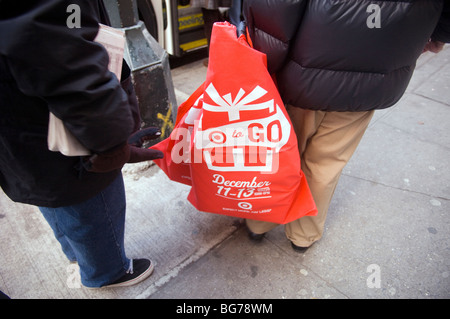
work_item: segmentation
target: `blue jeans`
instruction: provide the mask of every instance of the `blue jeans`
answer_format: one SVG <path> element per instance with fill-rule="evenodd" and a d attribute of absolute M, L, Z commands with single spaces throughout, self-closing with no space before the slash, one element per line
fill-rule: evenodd
<path fill-rule="evenodd" d="M 70 261 L 77 261 L 79 265 L 82 284 L 87 287 L 100 287 L 113 282 L 125 274 L 129 267 L 130 261 L 125 255 L 124 242 L 124 233 L 126 204 L 124 184 L 122 175 L 120 175 L 104 190 L 92 198 L 77 205 L 54 208 L 38 207 L 51 227 L 65 254 Z"/>

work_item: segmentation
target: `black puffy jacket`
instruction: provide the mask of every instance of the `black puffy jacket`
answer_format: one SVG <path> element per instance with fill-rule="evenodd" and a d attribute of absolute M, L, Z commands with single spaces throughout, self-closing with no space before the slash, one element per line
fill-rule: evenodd
<path fill-rule="evenodd" d="M 49 110 L 63 120 L 66 126 L 83 145 L 94 153 L 101 153 L 126 142 L 132 131 L 139 127 L 136 115 L 137 104 L 130 78 L 125 79 L 131 70 L 124 65 L 122 76 L 125 80 L 121 84 L 108 69 L 108 55 L 104 48 L 93 41 L 97 33 L 99 21 L 107 22 L 103 6 L 100 1 L 84 0 L 54 0 L 24 1 L 1 0 L 0 6 L 0 186 L 12 200 L 33 205 L 55 207 L 75 204 L 94 196 L 118 176 L 120 170 L 104 173 L 79 172 L 76 168 L 81 158 L 65 156 L 48 150 L 47 141 Z M 79 4 L 81 16 L 81 28 L 69 28 L 66 23 L 71 12 L 67 7 L 72 4 Z"/>
<path fill-rule="evenodd" d="M 255 48 L 267 54 L 269 71 L 275 73 L 280 92 L 284 102 L 302 108 L 329 111 L 363 111 L 386 108 L 396 103 L 403 95 L 413 73 L 416 61 L 430 37 L 443 42 L 450 42 L 450 1 L 445 0 L 413 0 L 391 1 L 351 0 L 245 0 L 244 11 L 251 38 Z"/>

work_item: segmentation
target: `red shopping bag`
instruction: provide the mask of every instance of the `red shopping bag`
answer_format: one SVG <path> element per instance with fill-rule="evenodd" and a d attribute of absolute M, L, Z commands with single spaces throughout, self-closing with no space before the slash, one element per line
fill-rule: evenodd
<path fill-rule="evenodd" d="M 301 168 L 296 136 L 278 91 L 267 69 L 266 56 L 250 47 L 244 35 L 236 37 L 236 27 L 226 22 L 214 24 L 211 40 L 208 69 L 205 83 L 184 103 L 180 106 L 175 127 L 170 137 L 153 147 L 164 152 L 167 157 L 155 161 L 172 180 L 184 183 L 192 186 L 188 199 L 199 211 L 284 224 L 307 215 L 317 215 L 317 210 L 304 175 Z"/>

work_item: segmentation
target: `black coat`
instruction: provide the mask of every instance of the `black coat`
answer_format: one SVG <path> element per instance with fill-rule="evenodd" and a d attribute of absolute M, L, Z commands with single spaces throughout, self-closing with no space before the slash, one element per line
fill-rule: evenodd
<path fill-rule="evenodd" d="M 443 42 L 450 42 L 450 1 L 444 0 L 375 1 L 297 0 L 244 0 L 244 11 L 251 38 L 255 48 L 267 54 L 269 71 L 275 73 L 280 92 L 284 102 L 302 108 L 329 111 L 363 111 L 386 108 L 396 103 L 403 95 L 413 73 L 416 61 L 430 37 Z"/>
<path fill-rule="evenodd" d="M 81 173 L 76 169 L 80 157 L 67 157 L 57 152 L 49 151 L 47 145 L 49 110 L 62 119 L 66 126 L 83 145 L 94 153 L 104 152 L 125 142 L 133 130 L 139 127 L 137 104 L 130 78 L 130 69 L 125 64 L 122 74 L 124 90 L 114 75 L 108 71 L 108 55 L 104 48 L 93 41 L 98 31 L 98 22 L 107 23 L 102 2 L 73 0 L 65 1 L 46 0 L 34 1 L 16 1 L 2 0 L 0 6 L 0 184 L 5 193 L 14 201 L 41 206 L 55 207 L 75 204 L 94 196 L 119 175 L 119 170 L 107 173 Z M 66 12 L 70 4 L 80 5 L 81 28 L 68 28 L 66 22 L 71 12 Z"/>

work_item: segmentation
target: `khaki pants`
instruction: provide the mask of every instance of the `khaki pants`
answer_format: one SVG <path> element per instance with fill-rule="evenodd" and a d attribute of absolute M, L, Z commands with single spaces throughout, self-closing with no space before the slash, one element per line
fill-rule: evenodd
<path fill-rule="evenodd" d="M 285 232 L 288 239 L 298 246 L 308 247 L 321 238 L 323 233 L 327 212 L 341 173 L 344 167 L 355 151 L 375 111 L 361 112 L 327 112 L 306 110 L 288 106 L 287 109 L 297 135 L 301 160 L 301 167 L 305 175 L 318 209 L 318 216 L 304 217 L 285 225 Z M 246 220 L 248 228 L 253 232 L 257 234 L 265 233 L 278 225 L 273 223 L 251 220 Z"/>

